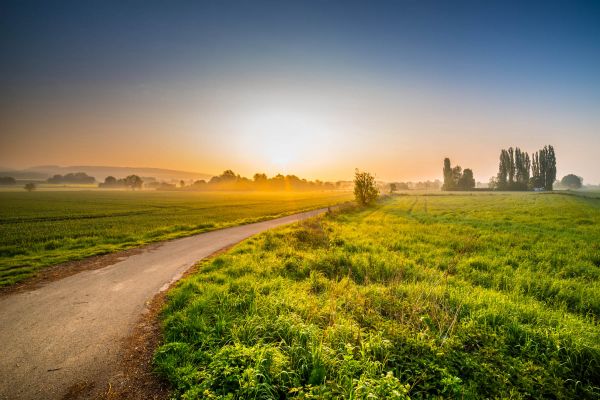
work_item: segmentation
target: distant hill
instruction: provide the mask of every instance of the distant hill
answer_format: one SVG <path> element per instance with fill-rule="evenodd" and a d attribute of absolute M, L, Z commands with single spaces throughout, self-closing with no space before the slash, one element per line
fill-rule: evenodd
<path fill-rule="evenodd" d="M 203 173 L 156 168 L 130 167 L 102 166 L 69 166 L 45 165 L 19 170 L 4 168 L 0 171 L 0 176 L 11 176 L 17 179 L 37 179 L 44 180 L 56 174 L 64 175 L 68 173 L 84 172 L 90 176 L 95 177 L 98 182 L 102 182 L 108 176 L 113 176 L 116 178 L 122 178 L 134 174 L 143 177 L 153 177 L 159 180 L 170 181 L 168 180 L 210 179 L 213 175 Z"/>

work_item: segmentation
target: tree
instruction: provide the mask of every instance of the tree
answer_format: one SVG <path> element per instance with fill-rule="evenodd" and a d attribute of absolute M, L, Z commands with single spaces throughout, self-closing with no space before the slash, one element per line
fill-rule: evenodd
<path fill-rule="evenodd" d="M 238 177 L 231 169 L 224 171 L 222 175 L 221 176 L 221 181 L 233 181 L 237 180 Z"/>
<path fill-rule="evenodd" d="M 566 187 L 570 189 L 580 189 L 582 186 L 583 178 L 580 177 L 573 174 L 568 174 L 561 179 L 561 184 Z"/>
<path fill-rule="evenodd" d="M 542 182 L 540 165 L 539 160 L 539 152 L 537 152 L 532 154 L 531 171 L 531 175 L 529 187 L 530 189 L 534 189 L 543 187 L 543 182 Z"/>
<path fill-rule="evenodd" d="M 253 177 L 253 180 L 258 183 L 263 183 L 267 181 L 268 179 L 266 174 L 264 173 L 255 173 Z"/>
<path fill-rule="evenodd" d="M 552 191 L 554 182 L 556 179 L 556 158 L 553 146 L 549 145 L 544 147 L 547 153 L 546 158 L 546 168 L 545 185 L 545 189 Z"/>
<path fill-rule="evenodd" d="M 510 157 L 508 151 L 502 148 L 500 155 L 499 162 L 499 170 L 496 181 L 496 187 L 500 190 L 506 190 L 508 187 L 508 177 L 510 166 L 509 168 L 510 161 Z"/>
<path fill-rule="evenodd" d="M 143 184 L 143 181 L 139 176 L 135 175 L 130 175 L 125 178 L 125 185 L 129 187 L 133 190 L 137 189 L 141 189 Z"/>
<path fill-rule="evenodd" d="M 8 177 L 0 177 L 0 185 L 16 185 L 16 181 L 15 178 L 6 176 Z"/>
<path fill-rule="evenodd" d="M 90 184 L 95 182 L 95 178 L 90 176 L 83 172 L 77 172 L 75 173 L 69 173 L 63 176 L 59 174 L 57 174 L 52 177 L 47 179 L 47 183 L 58 184 L 63 184 L 67 183 L 78 184 Z"/>
<path fill-rule="evenodd" d="M 396 183 L 390 183 L 390 194 L 391 194 L 398 190 L 397 187 Z"/>
<path fill-rule="evenodd" d="M 472 170 L 467 168 L 463 171 L 463 172 L 462 176 L 460 178 L 458 183 L 458 187 L 462 190 L 472 190 L 475 186 L 475 181 Z"/>
<path fill-rule="evenodd" d="M 455 186 L 453 178 L 453 170 L 451 166 L 451 163 L 449 158 L 445 158 L 444 160 L 444 164 L 443 171 L 444 181 L 442 189 L 446 191 L 452 190 L 456 187 Z"/>
<path fill-rule="evenodd" d="M 449 159 L 445 157 L 444 162 L 444 183 L 441 189 L 446 191 L 451 190 L 472 190 L 475 186 L 475 181 L 473 175 L 473 171 L 467 168 L 463 171 L 461 167 L 459 166 L 452 167 Z"/>
<path fill-rule="evenodd" d="M 25 184 L 24 189 L 28 191 L 29 192 L 31 192 L 36 189 L 36 185 L 35 184 L 30 182 L 30 183 Z"/>
<path fill-rule="evenodd" d="M 115 177 L 111 176 L 107 176 L 104 181 L 104 184 L 107 186 L 113 186 L 117 184 L 117 180 Z"/>
<path fill-rule="evenodd" d="M 180 184 L 179 182 L 181 188 L 185 187 L 185 183 L 184 180 L 180 180 Z"/>
<path fill-rule="evenodd" d="M 553 146 L 547 145 L 537 152 L 537 163 L 538 165 L 533 168 L 539 168 L 536 175 L 534 174 L 535 179 L 534 180 L 535 187 L 541 187 L 549 191 L 553 190 L 553 185 L 556 178 L 556 158 Z"/>
<path fill-rule="evenodd" d="M 531 165 L 529 156 L 526 152 L 522 152 L 518 147 L 515 150 L 515 155 L 514 155 L 516 175 L 515 176 L 515 181 L 513 185 L 513 189 L 522 190 L 526 190 L 528 186 L 530 178 L 530 169 Z"/>
<path fill-rule="evenodd" d="M 514 180 L 516 172 L 516 167 L 515 163 L 514 150 L 511 146 L 507 151 L 508 157 L 508 165 L 507 163 L 508 171 L 508 187 L 512 189 L 513 187 L 514 189 Z"/>
<path fill-rule="evenodd" d="M 452 168 L 452 185 L 454 189 L 460 189 L 459 187 L 459 183 L 462 176 L 462 168 L 458 165 Z"/>
<path fill-rule="evenodd" d="M 379 194 L 379 191 L 376 184 L 374 176 L 367 172 L 361 172 L 357 169 L 355 170 L 354 187 L 354 194 L 357 202 L 361 205 L 366 205 L 371 203 L 376 200 Z"/>

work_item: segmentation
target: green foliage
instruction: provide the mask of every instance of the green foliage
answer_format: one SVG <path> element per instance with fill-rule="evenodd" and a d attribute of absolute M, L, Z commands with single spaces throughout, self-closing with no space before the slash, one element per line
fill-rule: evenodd
<path fill-rule="evenodd" d="M 184 280 L 170 293 L 163 316 L 165 342 L 155 354 L 156 369 L 172 383 L 175 398 L 293 398 L 304 399 L 539 398 L 597 398 L 600 394 L 600 206 L 599 199 L 555 194 L 515 193 L 509 194 L 406 196 L 391 198 L 373 208 L 336 211 L 327 216 L 266 233 L 241 243 L 229 252 L 201 264 L 200 272 Z"/>
<path fill-rule="evenodd" d="M 94 255 L 112 252 L 157 241 L 175 238 L 234 225 L 255 222 L 304 210 L 324 207 L 352 199 L 349 192 L 262 193 L 168 192 L 93 191 L 39 191 L 32 193 L 0 191 L 0 286 L 14 283 L 33 275 L 42 267 Z"/>
<path fill-rule="evenodd" d="M 583 179 L 580 177 L 573 174 L 568 174 L 561 179 L 561 185 L 570 189 L 579 189 L 582 187 L 582 183 Z"/>
<path fill-rule="evenodd" d="M 373 203 L 377 199 L 379 192 L 374 176 L 367 172 L 360 172 L 357 168 L 355 172 L 354 185 L 354 192 L 356 202 L 362 206 Z"/>
<path fill-rule="evenodd" d="M 500 190 L 513 190 L 522 191 L 530 189 L 542 188 L 546 190 L 552 190 L 552 186 L 556 178 L 556 159 L 553 147 L 550 145 L 532 154 L 531 159 L 527 152 L 522 152 L 518 147 L 514 149 L 511 146 L 508 150 L 502 149 L 500 154 L 499 163 L 499 171 L 495 179 L 491 181 L 493 188 Z"/>
<path fill-rule="evenodd" d="M 443 170 L 444 180 L 442 190 L 446 191 L 457 190 L 472 190 L 475 186 L 475 181 L 472 170 L 468 168 L 463 171 L 460 166 L 451 167 L 450 159 L 445 157 Z"/>
<path fill-rule="evenodd" d="M 270 178 L 265 173 L 255 173 L 252 179 L 241 176 L 230 170 L 226 170 L 220 175 L 212 177 L 208 182 L 203 181 L 196 181 L 188 190 L 226 190 L 237 191 L 256 190 L 279 191 L 303 191 L 326 190 L 332 190 L 336 188 L 335 184 L 331 182 L 323 182 L 319 180 L 311 181 L 306 180 L 294 175 L 286 175 L 278 174 Z"/>

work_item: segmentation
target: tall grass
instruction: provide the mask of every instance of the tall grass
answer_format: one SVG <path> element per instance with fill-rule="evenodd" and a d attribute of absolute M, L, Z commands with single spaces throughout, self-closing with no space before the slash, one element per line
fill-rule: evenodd
<path fill-rule="evenodd" d="M 242 243 L 229 252 L 201 265 L 199 273 L 183 281 L 171 292 L 163 315 L 165 342 L 155 353 L 156 369 L 172 383 L 176 398 L 329 398 L 368 399 L 407 398 L 594 398 L 600 397 L 600 352 L 598 260 L 600 240 L 600 201 L 560 195 L 508 194 L 490 195 L 402 196 L 369 209 L 345 211 L 266 233 Z"/>

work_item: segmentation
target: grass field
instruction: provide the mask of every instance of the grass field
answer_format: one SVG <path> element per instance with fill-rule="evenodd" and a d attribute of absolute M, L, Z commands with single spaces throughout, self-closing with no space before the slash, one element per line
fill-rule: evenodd
<path fill-rule="evenodd" d="M 251 222 L 338 203 L 351 199 L 351 193 L 341 192 L 288 193 L 160 192 L 105 191 L 101 190 L 79 191 L 70 190 L 26 192 L 22 191 L 0 191 L 0 286 L 11 284 L 31 276 L 42 267 L 62 262 L 133 247 L 152 242 L 188 235 L 218 228 Z"/>
<path fill-rule="evenodd" d="M 561 194 L 514 193 L 506 194 L 399 196 L 371 208 L 349 210 L 262 234 L 203 264 L 197 274 L 182 281 L 170 294 L 163 315 L 165 343 L 155 352 L 156 369 L 171 382 L 177 397 L 186 398 L 266 399 L 271 398 L 373 399 L 432 398 L 600 398 L 600 199 Z"/>

